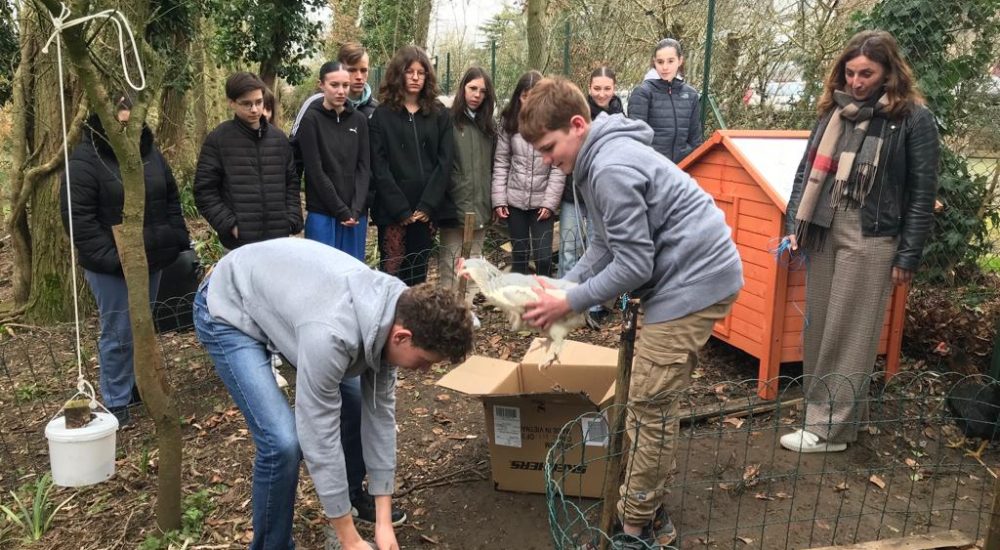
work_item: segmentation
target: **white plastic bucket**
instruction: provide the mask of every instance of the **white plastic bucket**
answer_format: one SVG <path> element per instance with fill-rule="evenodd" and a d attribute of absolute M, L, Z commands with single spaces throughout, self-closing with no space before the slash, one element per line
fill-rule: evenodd
<path fill-rule="evenodd" d="M 115 474 L 116 434 L 119 424 L 117 418 L 109 412 L 96 412 L 96 417 L 87 425 L 81 428 L 66 429 L 64 416 L 55 417 L 46 425 L 45 434 L 48 441 L 53 483 L 65 487 L 75 487 L 89 485 L 105 481 Z"/>

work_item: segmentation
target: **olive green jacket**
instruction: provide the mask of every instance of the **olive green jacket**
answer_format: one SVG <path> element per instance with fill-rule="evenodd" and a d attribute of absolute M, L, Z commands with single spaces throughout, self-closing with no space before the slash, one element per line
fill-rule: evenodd
<path fill-rule="evenodd" d="M 471 121 L 467 120 L 461 127 L 455 124 L 453 134 L 455 142 L 453 167 L 448 192 L 456 206 L 458 225 L 463 227 L 465 212 L 475 213 L 475 229 L 482 229 L 492 219 L 491 196 L 491 188 L 493 157 L 495 148 L 495 139 L 485 134 Z"/>

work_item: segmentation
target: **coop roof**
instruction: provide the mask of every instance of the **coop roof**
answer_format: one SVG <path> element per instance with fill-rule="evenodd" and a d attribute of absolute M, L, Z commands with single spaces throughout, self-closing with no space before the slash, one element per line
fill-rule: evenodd
<path fill-rule="evenodd" d="M 680 168 L 685 169 L 716 148 L 721 147 L 728 151 L 734 158 L 761 187 L 777 206 L 784 212 L 791 192 L 795 173 L 805 151 L 809 135 L 809 131 L 769 130 L 717 130 L 706 142 L 687 157 L 679 164 Z"/>

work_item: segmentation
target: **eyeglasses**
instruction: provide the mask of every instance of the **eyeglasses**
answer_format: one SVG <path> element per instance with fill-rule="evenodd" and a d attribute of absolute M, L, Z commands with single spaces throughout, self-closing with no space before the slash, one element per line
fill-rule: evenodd
<path fill-rule="evenodd" d="M 414 70 L 410 69 L 405 71 L 406 77 L 411 78 L 422 79 L 426 77 L 426 72 L 419 70 Z"/>
<path fill-rule="evenodd" d="M 264 103 L 263 99 L 259 99 L 253 101 L 249 100 L 245 100 L 237 101 L 236 104 L 240 107 L 247 110 L 251 110 L 255 107 L 259 109 L 263 107 Z"/>

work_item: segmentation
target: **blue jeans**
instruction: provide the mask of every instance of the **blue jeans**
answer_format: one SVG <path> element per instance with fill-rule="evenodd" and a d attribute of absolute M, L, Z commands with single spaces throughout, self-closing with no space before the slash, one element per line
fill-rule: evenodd
<path fill-rule="evenodd" d="M 577 214 L 577 204 L 565 201 L 561 204 L 560 215 L 560 240 L 559 263 L 559 278 L 564 277 L 576 264 L 583 254 L 585 241 L 583 236 L 581 219 Z M 582 219 L 586 220 L 586 209 L 580 204 L 579 213 Z"/>
<path fill-rule="evenodd" d="M 129 404 L 135 383 L 135 376 L 133 362 L 133 342 L 129 311 L 128 292 L 124 276 L 100 273 L 84 270 L 84 276 L 94 296 L 99 310 L 100 322 L 100 334 L 98 344 L 101 395 L 106 407 L 123 407 Z M 150 302 L 155 301 L 162 273 L 158 270 L 150 273 L 149 280 Z"/>
<path fill-rule="evenodd" d="M 284 394 L 277 384 L 271 370 L 271 355 L 265 345 L 226 323 L 215 319 L 209 313 L 206 300 L 210 278 L 206 278 L 196 294 L 194 304 L 194 324 L 199 339 L 214 361 L 217 372 L 244 416 L 256 449 L 252 485 L 252 497 L 254 538 L 250 546 L 250 550 L 287 550 L 295 547 L 292 537 L 293 513 L 301 456 L 293 412 Z"/>
<path fill-rule="evenodd" d="M 361 413 L 362 409 L 361 376 L 343 379 L 340 385 L 342 403 L 341 412 L 341 441 L 344 453 L 350 500 L 354 503 L 362 493 L 362 484 L 366 474 L 366 468 L 364 460 L 361 436 Z"/>
<path fill-rule="evenodd" d="M 344 227 L 336 218 L 313 212 L 308 212 L 304 227 L 306 238 L 326 244 L 351 255 L 363 262 L 365 261 L 365 247 L 368 223 L 367 216 L 361 216 L 358 220 L 358 225 L 351 227 Z"/>

